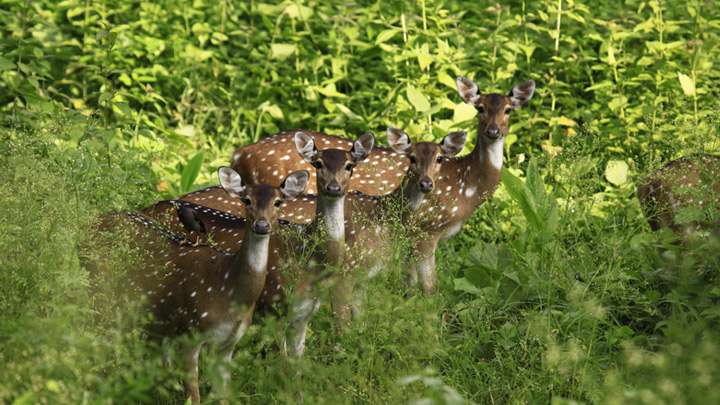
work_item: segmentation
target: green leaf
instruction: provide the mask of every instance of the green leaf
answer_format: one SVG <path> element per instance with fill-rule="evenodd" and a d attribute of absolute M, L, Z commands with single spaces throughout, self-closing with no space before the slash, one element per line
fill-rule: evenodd
<path fill-rule="evenodd" d="M 477 116 L 477 110 L 473 107 L 464 103 L 460 103 L 455 106 L 453 114 L 453 121 L 457 123 L 462 122 L 473 119 Z"/>
<path fill-rule="evenodd" d="M 542 230 L 545 226 L 544 222 L 537 213 L 537 208 L 534 199 L 524 183 L 518 177 L 514 175 L 508 170 L 503 170 L 501 176 L 502 182 L 511 198 L 518 203 L 526 219 L 532 226 L 538 230 Z"/>
<path fill-rule="evenodd" d="M 695 84 L 692 79 L 688 76 L 678 71 L 678 78 L 680 82 L 682 88 L 685 95 L 694 96 L 696 93 L 695 88 Z"/>
<path fill-rule="evenodd" d="M 617 186 L 624 184 L 627 180 L 627 173 L 629 168 L 626 162 L 619 160 L 613 160 L 609 161 L 606 167 L 605 174 L 606 179 L 611 183 Z"/>
<path fill-rule="evenodd" d="M 380 32 L 377 36 L 375 40 L 375 44 L 380 44 L 386 42 L 399 32 L 397 29 L 387 29 L 389 30 L 384 30 Z"/>
<path fill-rule="evenodd" d="M 13 69 L 17 66 L 12 62 L 4 58 L 0 57 L 0 71 L 9 70 Z"/>
<path fill-rule="evenodd" d="M 287 59 L 291 55 L 296 51 L 297 46 L 294 44 L 290 44 L 272 43 L 271 46 L 271 58 L 281 60 Z"/>
<path fill-rule="evenodd" d="M 201 169 L 204 159 L 205 152 L 201 151 L 194 156 L 184 167 L 181 176 L 181 193 L 184 194 L 190 191 L 191 188 Z"/>
<path fill-rule="evenodd" d="M 409 101 L 417 111 L 422 112 L 426 111 L 430 108 L 430 104 L 427 99 L 418 89 L 411 85 L 407 85 L 406 94 Z"/>
<path fill-rule="evenodd" d="M 98 103 L 99 104 L 101 104 L 108 100 L 112 98 L 112 94 L 110 93 L 103 93 L 99 96 Z"/>

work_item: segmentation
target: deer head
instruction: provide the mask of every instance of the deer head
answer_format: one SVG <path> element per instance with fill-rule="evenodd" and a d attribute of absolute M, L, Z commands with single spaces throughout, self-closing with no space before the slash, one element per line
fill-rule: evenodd
<path fill-rule="evenodd" d="M 322 196 L 333 198 L 339 198 L 347 194 L 354 167 L 368 156 L 372 150 L 374 143 L 374 136 L 371 132 L 361 136 L 354 143 L 350 151 L 335 149 L 318 150 L 312 138 L 303 132 L 296 132 L 294 139 L 298 152 L 306 162 L 310 163 L 317 170 L 318 193 Z"/>
<path fill-rule="evenodd" d="M 278 188 L 263 184 L 248 186 L 243 182 L 239 174 L 229 167 L 219 167 L 218 174 L 223 189 L 230 195 L 241 200 L 246 208 L 246 218 L 252 232 L 258 235 L 267 235 L 272 232 L 272 227 L 277 221 L 279 212 L 278 208 L 284 200 L 296 198 L 304 190 L 309 178 L 308 171 L 300 171 L 290 174 Z"/>
<path fill-rule="evenodd" d="M 443 157 L 450 157 L 454 156 L 461 151 L 464 146 L 467 136 L 466 132 L 462 131 L 454 132 L 445 136 L 442 141 L 438 144 L 427 142 L 412 143 L 408 135 L 403 131 L 390 125 L 387 129 L 387 135 L 388 143 L 393 150 L 408 157 L 410 161 L 409 173 L 416 182 L 415 183 L 420 191 L 425 194 L 431 192 L 434 187 L 434 183 L 439 175 Z"/>
<path fill-rule="evenodd" d="M 535 86 L 535 80 L 529 80 L 515 86 L 507 97 L 498 93 L 487 94 L 481 94 L 476 83 L 463 76 L 458 76 L 456 81 L 458 91 L 463 101 L 477 109 L 479 125 L 478 130 L 479 142 L 503 140 L 509 130 L 509 117 L 512 109 L 525 107 L 534 94 Z"/>

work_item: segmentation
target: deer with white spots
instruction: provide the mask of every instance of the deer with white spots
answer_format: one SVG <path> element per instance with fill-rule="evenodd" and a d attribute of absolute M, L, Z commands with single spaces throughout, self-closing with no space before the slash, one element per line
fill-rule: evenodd
<path fill-rule="evenodd" d="M 235 254 L 205 245 L 189 246 L 141 214 L 129 212 L 104 215 L 102 228 L 128 227 L 128 216 L 135 227 L 135 233 L 144 237 L 140 246 L 148 249 L 148 258 L 143 269 L 130 275 L 126 283 L 127 290 L 144 296 L 153 320 L 147 327 L 149 338 L 158 341 L 186 334 L 197 335 L 196 345 L 187 349 L 185 365 L 187 369 L 186 394 L 194 404 L 200 402 L 198 382 L 198 356 L 203 345 L 208 342 L 221 358 L 218 365 L 222 385 L 214 387 L 217 395 L 224 399 L 229 395 L 228 384 L 230 376 L 228 368 L 235 346 L 250 325 L 255 304 L 265 284 L 271 234 L 275 228 L 279 207 L 283 201 L 297 197 L 305 188 L 309 175 L 305 170 L 289 175 L 279 187 L 264 185 L 248 186 L 234 170 L 222 166 L 218 172 L 223 189 L 231 196 L 245 203 L 248 228 L 244 233 L 241 244 Z"/>
<path fill-rule="evenodd" d="M 720 157 L 709 155 L 695 155 L 680 158 L 670 162 L 640 181 L 637 193 L 643 211 L 652 230 L 656 231 L 663 228 L 670 228 L 681 238 L 681 242 L 686 243 L 691 235 L 703 229 L 720 227 L 720 161 Z M 683 220 L 683 209 L 688 215 Z"/>

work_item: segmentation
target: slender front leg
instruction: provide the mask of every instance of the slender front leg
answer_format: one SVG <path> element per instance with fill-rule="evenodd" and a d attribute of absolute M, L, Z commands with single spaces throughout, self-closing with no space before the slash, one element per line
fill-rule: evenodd
<path fill-rule="evenodd" d="M 295 299 L 289 310 L 290 319 L 284 343 L 284 351 L 286 356 L 299 358 L 303 355 L 305 344 L 306 332 L 310 317 L 316 312 L 319 307 L 320 303 L 317 298 L 310 296 Z"/>
<path fill-rule="evenodd" d="M 188 353 L 186 359 L 186 377 L 186 398 L 191 398 L 192 403 L 196 404 L 200 403 L 199 385 L 198 378 L 198 364 L 199 354 L 204 343 L 202 342 L 196 346 L 191 348 Z"/>
<path fill-rule="evenodd" d="M 228 403 L 230 396 L 229 384 L 230 380 L 230 365 L 235 347 L 237 343 L 244 335 L 251 324 L 252 320 L 253 309 L 251 308 L 243 317 L 238 327 L 233 336 L 231 336 L 230 341 L 226 342 L 225 346 L 219 348 L 218 352 L 220 356 L 217 366 L 217 370 L 221 379 L 220 384 L 214 386 L 214 393 L 216 398 L 220 399 L 221 403 Z"/>
<path fill-rule="evenodd" d="M 435 252 L 439 239 L 437 236 L 419 241 L 416 247 L 416 254 L 419 259 L 417 263 L 410 267 L 410 278 L 409 282 L 413 285 L 415 281 L 419 281 L 422 291 L 427 294 L 432 295 L 436 292 L 437 280 L 435 264 Z"/>
<path fill-rule="evenodd" d="M 337 333 L 342 335 L 349 325 L 351 317 L 351 308 L 349 298 L 352 290 L 351 281 L 347 280 L 347 277 L 339 276 L 334 277 L 332 288 L 332 300 L 331 302 Z"/>

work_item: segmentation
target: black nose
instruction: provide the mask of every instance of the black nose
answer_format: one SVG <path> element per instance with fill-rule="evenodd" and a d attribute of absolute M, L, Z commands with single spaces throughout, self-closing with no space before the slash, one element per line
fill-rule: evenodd
<path fill-rule="evenodd" d="M 253 228 L 254 232 L 260 235 L 265 235 L 269 233 L 270 231 L 270 224 L 265 220 L 261 219 L 256 221 L 253 225 Z"/>
<path fill-rule="evenodd" d="M 337 197 L 340 196 L 341 192 L 341 188 L 339 184 L 335 183 L 331 183 L 326 186 L 326 193 L 331 196 Z"/>
<path fill-rule="evenodd" d="M 490 124 L 492 125 L 488 126 L 485 132 L 486 136 L 491 139 L 495 139 L 499 138 L 500 134 L 500 132 L 499 127 L 495 124 Z"/>
<path fill-rule="evenodd" d="M 427 193 L 433 190 L 433 183 L 430 179 L 426 178 L 423 178 L 419 183 L 419 187 L 422 192 Z"/>

